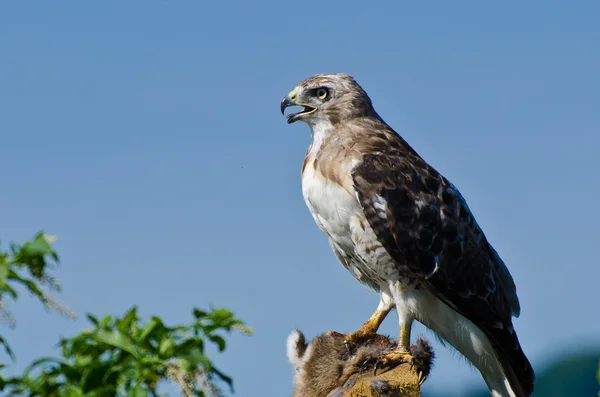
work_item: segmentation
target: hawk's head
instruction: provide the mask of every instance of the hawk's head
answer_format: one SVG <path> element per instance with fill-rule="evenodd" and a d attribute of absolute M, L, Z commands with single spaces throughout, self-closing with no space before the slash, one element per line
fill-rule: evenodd
<path fill-rule="evenodd" d="M 282 115 L 286 108 L 292 106 L 302 106 L 304 110 L 287 115 L 288 124 L 299 120 L 311 125 L 324 121 L 334 124 L 356 117 L 370 116 L 375 115 L 371 100 L 366 93 L 351 76 L 344 74 L 319 74 L 308 78 L 299 83 L 281 102 L 281 109 Z"/>

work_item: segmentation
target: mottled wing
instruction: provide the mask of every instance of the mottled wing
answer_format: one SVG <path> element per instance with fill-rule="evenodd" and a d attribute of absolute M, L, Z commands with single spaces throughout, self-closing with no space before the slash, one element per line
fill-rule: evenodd
<path fill-rule="evenodd" d="M 527 389 L 533 381 L 533 372 L 513 330 L 511 316 L 518 315 L 520 310 L 514 283 L 506 267 L 495 251 L 489 244 L 462 196 L 454 186 L 414 152 L 391 144 L 387 150 L 364 155 L 362 161 L 353 169 L 353 179 L 358 198 L 371 227 L 383 246 L 399 265 L 407 269 L 444 302 L 478 326 L 489 336 L 502 361 L 518 373 L 519 382 Z"/>

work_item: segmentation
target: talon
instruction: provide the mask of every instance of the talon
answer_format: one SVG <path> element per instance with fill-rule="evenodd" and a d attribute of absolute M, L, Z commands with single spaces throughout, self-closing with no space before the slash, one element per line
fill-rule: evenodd
<path fill-rule="evenodd" d="M 413 361 L 413 357 L 409 353 L 397 351 L 393 351 L 378 357 L 375 361 L 374 372 L 374 376 L 377 376 L 377 370 L 383 369 L 384 371 L 392 369 L 401 364 L 408 364 L 410 365 Z"/>
<path fill-rule="evenodd" d="M 343 338 L 343 342 L 345 347 L 346 347 L 347 353 L 350 353 L 356 345 L 359 345 L 363 340 L 368 339 L 371 335 L 370 333 L 363 330 L 361 330 L 348 334 L 343 334 L 336 331 L 331 330 L 327 332 L 327 335 L 336 338 Z"/>
<path fill-rule="evenodd" d="M 361 364 L 359 368 L 359 373 L 362 373 L 364 371 L 365 367 L 367 364 L 368 360 L 364 360 Z"/>
<path fill-rule="evenodd" d="M 417 381 L 419 385 L 421 387 L 427 378 L 422 371 L 418 371 L 417 374 Z"/>
<path fill-rule="evenodd" d="M 361 365 L 359 369 L 360 373 L 363 373 L 366 369 L 366 368 L 370 363 L 373 360 L 369 358 L 369 359 L 364 360 Z"/>
<path fill-rule="evenodd" d="M 344 345 L 346 349 L 346 352 L 349 353 L 350 353 L 350 346 L 349 341 L 345 340 L 344 341 Z"/>

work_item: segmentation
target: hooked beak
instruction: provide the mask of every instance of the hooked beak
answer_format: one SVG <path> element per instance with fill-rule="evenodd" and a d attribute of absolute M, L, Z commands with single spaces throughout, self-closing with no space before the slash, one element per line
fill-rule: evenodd
<path fill-rule="evenodd" d="M 282 115 L 284 114 L 286 108 L 293 106 L 303 106 L 303 110 L 299 112 L 290 114 L 286 116 L 287 118 L 287 123 L 290 124 L 298 120 L 304 115 L 312 113 L 318 109 L 309 105 L 301 104 L 296 102 L 296 97 L 297 91 L 293 90 L 283 99 L 281 103 L 280 108 Z"/>

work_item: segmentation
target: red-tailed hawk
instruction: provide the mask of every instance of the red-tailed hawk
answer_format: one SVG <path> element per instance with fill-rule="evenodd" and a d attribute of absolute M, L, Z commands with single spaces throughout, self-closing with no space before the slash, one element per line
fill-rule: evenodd
<path fill-rule="evenodd" d="M 522 349 L 512 325 L 512 317 L 520 315 L 520 307 L 514 282 L 507 268 L 478 225 L 466 202 L 456 187 L 431 166 L 376 113 L 369 97 L 351 76 L 340 74 L 319 74 L 304 80 L 282 100 L 281 111 L 290 106 L 303 106 L 302 111 L 287 115 L 288 123 L 303 121 L 310 126 L 313 138 L 302 167 L 302 190 L 305 201 L 319 228 L 327 235 L 333 250 L 344 267 L 359 281 L 380 292 L 380 302 L 375 312 L 358 331 L 346 336 L 347 343 L 353 343 L 375 332 L 392 308 L 397 308 L 400 327 L 398 350 L 380 357 L 383 366 L 402 360 L 409 351 L 412 320 L 421 322 L 466 357 L 480 372 L 492 395 L 499 397 L 528 397 L 533 391 L 535 374 Z"/>

